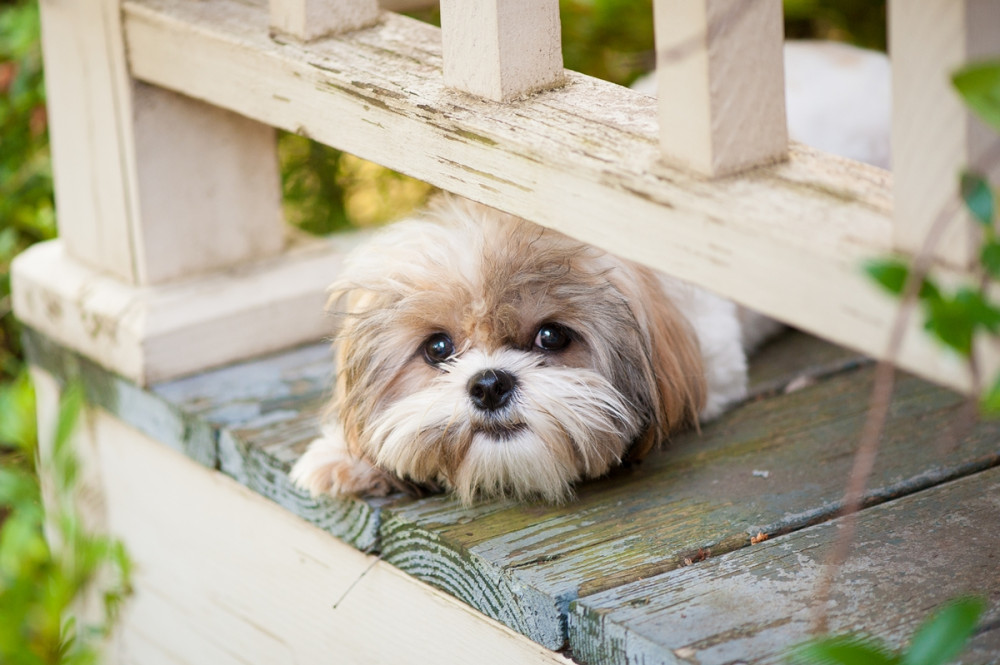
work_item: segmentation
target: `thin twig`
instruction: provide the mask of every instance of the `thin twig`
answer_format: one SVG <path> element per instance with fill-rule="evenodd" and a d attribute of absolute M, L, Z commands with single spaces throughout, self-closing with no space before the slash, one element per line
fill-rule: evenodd
<path fill-rule="evenodd" d="M 952 199 L 935 219 L 914 262 L 905 285 L 901 302 L 892 326 L 885 356 L 877 363 L 868 412 L 842 503 L 842 528 L 838 531 L 832 550 L 817 587 L 814 609 L 813 633 L 827 633 L 828 622 L 827 607 L 834 576 L 846 559 L 856 532 L 857 514 L 862 507 L 865 491 L 874 466 L 882 433 L 888 414 L 895 382 L 895 361 L 899 354 L 919 293 L 932 262 L 932 253 L 949 224 L 954 220 L 958 211 L 957 203 Z"/>

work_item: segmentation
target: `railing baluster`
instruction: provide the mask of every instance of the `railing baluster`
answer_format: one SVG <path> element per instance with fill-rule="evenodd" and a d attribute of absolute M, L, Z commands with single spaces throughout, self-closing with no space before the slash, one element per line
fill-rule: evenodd
<path fill-rule="evenodd" d="M 496 101 L 509 101 L 540 90 L 559 86 L 564 78 L 560 37 L 558 0 L 441 0 L 441 13 L 445 84 L 451 87 Z"/>
<path fill-rule="evenodd" d="M 379 6 L 377 0 L 269 0 L 271 29 L 304 41 L 370 26 L 378 20 Z"/>
<path fill-rule="evenodd" d="M 961 206 L 954 205 L 959 171 L 964 168 L 983 170 L 995 183 L 1000 177 L 1000 139 L 965 109 L 950 83 L 951 72 L 967 62 L 1000 55 L 1000 4 L 994 0 L 898 0 L 890 3 L 890 51 L 893 63 L 892 163 L 894 183 L 894 240 L 897 248 L 908 253 L 918 252 L 936 219 L 943 214 L 953 219 L 935 252 L 935 258 L 965 268 L 975 261 L 978 231 Z M 993 164 L 981 163 L 989 156 Z"/>
<path fill-rule="evenodd" d="M 667 159 L 712 176 L 723 175 L 784 159 L 787 147 L 787 130 L 785 121 L 782 46 L 782 9 L 780 0 L 655 0 L 655 18 L 661 146 Z"/>

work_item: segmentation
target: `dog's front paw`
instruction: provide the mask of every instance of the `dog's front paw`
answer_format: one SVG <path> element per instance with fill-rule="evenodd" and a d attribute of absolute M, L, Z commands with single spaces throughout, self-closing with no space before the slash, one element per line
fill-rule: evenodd
<path fill-rule="evenodd" d="M 328 494 L 335 496 L 347 495 L 360 496 L 385 496 L 395 491 L 403 489 L 403 484 L 391 475 L 375 467 L 366 460 L 357 458 L 349 453 L 338 435 L 324 430 L 324 435 L 311 443 L 306 451 L 293 467 L 290 473 L 290 477 L 296 486 L 306 490 L 313 496 Z"/>

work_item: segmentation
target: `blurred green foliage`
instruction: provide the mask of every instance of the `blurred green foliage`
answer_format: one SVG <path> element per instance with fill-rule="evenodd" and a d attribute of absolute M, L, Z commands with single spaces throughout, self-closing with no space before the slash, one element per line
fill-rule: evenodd
<path fill-rule="evenodd" d="M 825 39 L 849 42 L 862 47 L 885 51 L 887 47 L 886 16 L 886 0 L 783 0 L 785 16 L 785 34 L 787 39 Z"/>
<path fill-rule="evenodd" d="M 115 621 L 119 606 L 130 592 L 130 562 L 121 543 L 92 533 L 85 525 L 75 506 L 80 464 L 69 441 L 82 406 L 82 392 L 76 388 L 65 390 L 53 436 L 38 470 L 46 480 L 46 504 L 44 510 L 34 462 L 38 459 L 33 390 L 24 375 L 0 387 L 0 441 L 7 448 L 0 471 L 0 662 L 9 665 L 90 665 L 99 661 L 99 650 Z"/>
<path fill-rule="evenodd" d="M 652 0 L 560 0 L 563 55 L 566 68 L 623 85 L 629 85 L 642 74 L 653 69 L 655 63 Z"/>
<path fill-rule="evenodd" d="M 55 236 L 55 227 L 45 105 L 37 3 L 32 2 L 0 3 L 0 382 L 11 380 L 19 372 L 21 354 L 18 329 L 11 312 L 9 270 L 10 262 L 16 254 L 32 243 Z"/>
<path fill-rule="evenodd" d="M 919 626 L 904 649 L 897 651 L 878 640 L 851 635 L 844 635 L 819 638 L 795 649 L 790 656 L 790 660 L 798 665 L 948 665 L 966 648 L 986 607 L 985 601 L 978 597 L 960 597 L 945 604 Z"/>

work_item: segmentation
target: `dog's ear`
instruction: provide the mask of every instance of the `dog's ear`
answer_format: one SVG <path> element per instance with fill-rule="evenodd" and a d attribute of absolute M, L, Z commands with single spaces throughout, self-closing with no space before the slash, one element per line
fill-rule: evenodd
<path fill-rule="evenodd" d="M 336 373 L 332 398 L 323 419 L 328 422 L 340 421 L 346 450 L 357 459 L 362 457 L 360 438 L 362 424 L 366 419 L 366 406 L 357 385 L 358 374 L 362 371 L 361 365 L 364 361 L 363 340 L 354 333 L 350 313 L 364 304 L 357 301 L 364 299 L 364 291 L 360 289 L 351 289 L 341 284 L 333 284 L 327 310 L 335 320 L 334 340 L 333 344 Z"/>
<path fill-rule="evenodd" d="M 632 302 L 636 317 L 643 329 L 643 335 L 648 345 L 649 363 L 652 374 L 651 394 L 654 398 L 654 418 L 647 431 L 639 435 L 628 454 L 627 461 L 639 461 L 657 444 L 672 432 L 685 426 L 698 425 L 698 414 L 704 405 L 707 394 L 706 378 L 698 341 L 694 330 L 664 290 L 657 276 L 648 269 L 636 266 L 634 270 L 636 295 Z"/>

